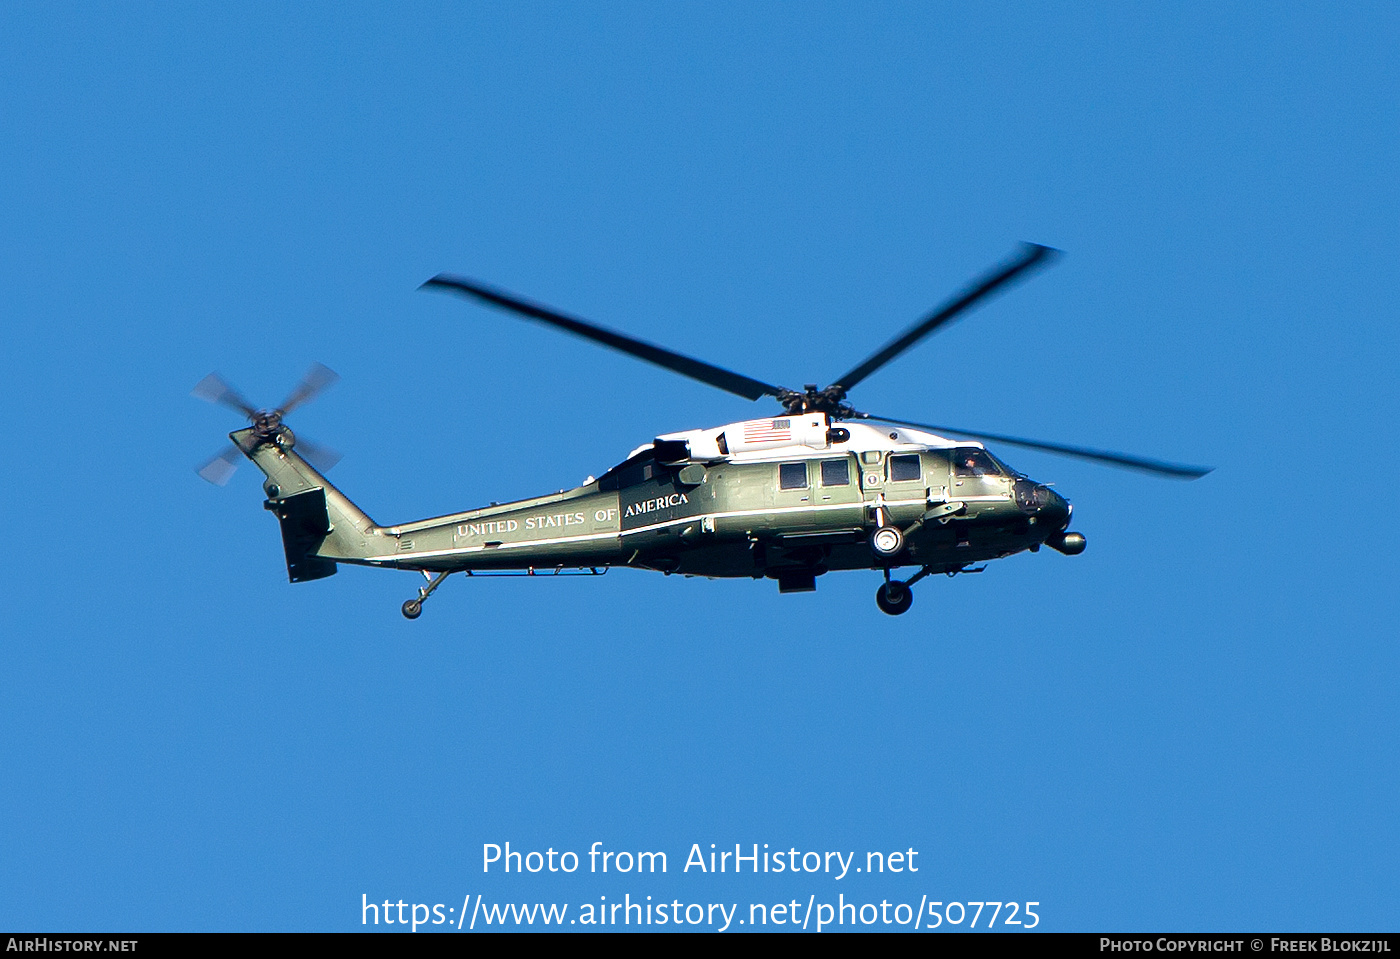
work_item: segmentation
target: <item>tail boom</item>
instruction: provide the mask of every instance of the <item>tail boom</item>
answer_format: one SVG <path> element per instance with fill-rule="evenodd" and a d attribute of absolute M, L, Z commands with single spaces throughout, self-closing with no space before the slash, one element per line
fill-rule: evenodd
<path fill-rule="evenodd" d="M 271 438 L 253 427 L 232 433 L 229 438 L 267 477 L 263 487 L 267 497 L 265 507 L 279 518 L 290 581 L 298 582 L 322 578 L 335 574 L 337 562 L 356 562 L 383 552 L 386 535 L 380 527 L 295 451 L 295 436 L 283 426 Z"/>

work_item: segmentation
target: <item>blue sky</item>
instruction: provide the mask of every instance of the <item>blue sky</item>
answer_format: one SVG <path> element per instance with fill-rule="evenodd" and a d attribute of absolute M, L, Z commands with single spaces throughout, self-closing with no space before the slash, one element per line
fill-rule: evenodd
<path fill-rule="evenodd" d="M 310 6 L 8 5 L 0 20 L 0 295 L 10 464 L 0 481 L 8 530 L 0 677 L 0 927 L 61 930 L 360 929 L 361 900 L 597 902 L 650 895 L 683 902 L 1037 900 L 1044 930 L 1393 930 L 1397 924 L 1396 558 L 1388 487 L 1397 469 L 1397 11 L 1393 5 L 762 5 Z M 397 609 L 417 586 L 411 574 L 363 570 L 291 587 L 251 465 L 220 490 L 193 475 L 238 419 L 188 395 L 215 368 L 260 403 L 274 404 L 315 360 L 343 377 L 292 425 L 345 454 L 332 479 L 379 522 L 398 522 L 571 486 L 663 431 L 719 425 L 770 409 L 416 286 L 438 271 L 460 272 L 774 383 L 827 382 L 1026 239 L 1064 249 L 1063 261 L 926 342 L 859 387 L 859 405 L 894 415 L 1216 465 L 1209 478 L 1185 484 L 1004 447 L 1002 457 L 1071 498 L 1087 552 L 1013 556 L 979 575 L 923 582 L 906 617 L 875 610 L 876 574 L 831 574 L 814 594 L 779 596 L 773 582 L 684 580 L 625 570 L 594 579 L 449 581 L 412 624 Z M 920 872 L 873 877 L 699 876 L 679 870 L 692 843 L 852 851 L 918 849 Z M 482 874 L 483 843 L 521 848 L 666 850 L 666 877 Z"/>

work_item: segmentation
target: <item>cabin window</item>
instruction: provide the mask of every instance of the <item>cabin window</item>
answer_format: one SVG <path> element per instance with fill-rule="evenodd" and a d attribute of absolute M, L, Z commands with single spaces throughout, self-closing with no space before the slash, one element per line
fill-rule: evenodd
<path fill-rule="evenodd" d="M 889 458 L 889 481 L 918 481 L 921 477 L 920 455 L 914 454 L 908 455 L 894 455 Z"/>
<path fill-rule="evenodd" d="M 1002 475 L 1002 471 L 995 462 L 984 450 L 975 448 L 960 448 L 954 451 L 954 467 L 955 475 L 959 477 L 994 476 Z"/>
<path fill-rule="evenodd" d="M 805 489 L 808 485 L 808 476 L 807 465 L 805 462 L 780 464 L 780 489 Z"/>
<path fill-rule="evenodd" d="M 821 461 L 821 482 L 823 486 L 846 486 L 850 484 L 849 459 L 844 458 Z"/>

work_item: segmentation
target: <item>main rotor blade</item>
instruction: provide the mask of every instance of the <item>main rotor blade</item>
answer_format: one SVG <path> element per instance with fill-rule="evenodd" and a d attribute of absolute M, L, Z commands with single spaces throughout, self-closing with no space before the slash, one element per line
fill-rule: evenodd
<path fill-rule="evenodd" d="M 198 475 L 212 484 L 218 486 L 226 485 L 236 470 L 239 463 L 244 458 L 242 452 L 234 446 L 230 446 L 213 457 L 197 470 Z"/>
<path fill-rule="evenodd" d="M 445 274 L 440 274 L 423 283 L 422 288 L 437 288 L 467 295 L 526 317 L 540 321 L 751 400 L 756 400 L 764 396 L 782 397 L 790 391 L 636 339 L 513 296 L 466 279 Z"/>
<path fill-rule="evenodd" d="M 302 380 L 278 409 L 285 415 L 301 405 L 311 400 L 339 379 L 339 375 L 322 364 L 315 362 L 304 376 Z"/>
<path fill-rule="evenodd" d="M 976 281 L 956 297 L 905 331 L 877 352 L 832 384 L 848 390 L 940 327 L 946 324 L 977 303 L 1041 263 L 1048 264 L 1061 254 L 1059 250 L 1033 243 L 1023 243 L 1020 252 L 1011 260 Z"/>
<path fill-rule="evenodd" d="M 1114 452 L 1007 436 L 992 433 L 919 423 L 874 414 L 858 413 L 854 418 L 875 420 L 937 433 L 945 433 L 1081 458 L 1155 474 L 1185 479 L 1197 479 L 1211 472 L 1212 468 L 1176 464 Z"/>
<path fill-rule="evenodd" d="M 242 395 L 239 391 L 222 378 L 216 371 L 201 380 L 194 388 L 191 395 L 211 403 L 224 405 L 236 410 L 251 418 L 258 412 Z"/>

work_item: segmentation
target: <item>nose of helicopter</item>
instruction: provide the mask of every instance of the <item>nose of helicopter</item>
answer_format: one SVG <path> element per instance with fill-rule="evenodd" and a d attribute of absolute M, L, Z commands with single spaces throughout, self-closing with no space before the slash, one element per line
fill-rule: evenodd
<path fill-rule="evenodd" d="M 1059 531 L 1065 529 L 1069 522 L 1072 510 L 1068 501 L 1056 491 L 1048 487 L 1042 486 L 1045 496 L 1045 501 L 1038 513 L 1038 525 L 1042 525 L 1050 530 Z"/>
<path fill-rule="evenodd" d="M 1015 484 L 1014 491 L 1017 504 L 1022 511 L 1034 517 L 1035 528 L 1044 535 L 1059 532 L 1067 527 L 1072 510 L 1066 499 L 1050 487 L 1029 479 L 1021 479 Z"/>

